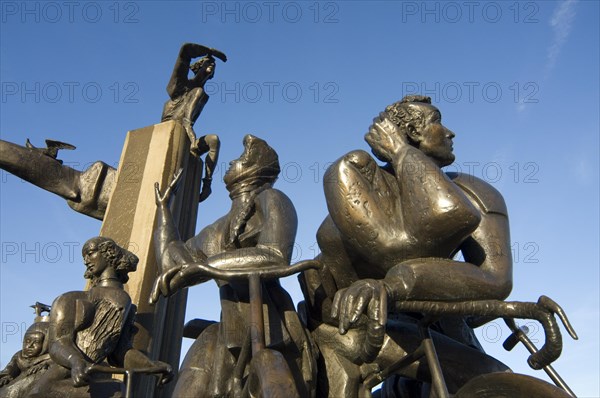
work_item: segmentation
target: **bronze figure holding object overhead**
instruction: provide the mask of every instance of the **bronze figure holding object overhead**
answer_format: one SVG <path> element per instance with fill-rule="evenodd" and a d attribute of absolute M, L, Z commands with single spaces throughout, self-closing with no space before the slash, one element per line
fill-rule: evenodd
<path fill-rule="evenodd" d="M 27 139 L 25 147 L 0 139 L 0 168 L 5 170 L 43 189 L 53 193 L 65 199 L 73 210 L 100 220 L 104 218 L 109 200 L 116 184 L 117 169 L 101 161 L 95 162 L 83 172 L 65 165 L 56 157 L 59 149 L 76 149 L 73 145 L 54 140 L 46 140 L 47 148 L 37 148 Z M 214 76 L 216 64 L 215 57 L 225 62 L 227 58 L 222 52 L 195 43 L 187 43 L 182 45 L 166 90 L 170 98 L 164 105 L 161 121 L 175 120 L 182 124 L 190 140 L 192 154 L 197 157 L 206 154 L 204 178 L 199 200 L 204 201 L 211 193 L 212 174 L 217 163 L 220 144 L 218 136 L 211 134 L 196 139 L 193 126 L 208 99 L 203 87 L 207 80 Z M 190 65 L 191 59 L 202 56 L 200 60 Z M 190 69 L 195 73 L 191 80 L 187 76 Z"/>
<path fill-rule="evenodd" d="M 227 59 L 225 54 L 218 50 L 193 43 L 184 43 L 180 50 L 171 77 L 167 86 L 167 92 L 170 98 L 164 105 L 161 121 L 175 120 L 180 122 L 184 127 L 191 143 L 190 151 L 194 156 L 198 157 L 206 153 L 205 164 L 205 173 L 200 200 L 204 200 L 210 195 L 211 189 L 212 175 L 218 160 L 220 141 L 217 135 L 212 134 L 202 136 L 197 139 L 193 126 L 207 102 L 209 97 L 204 90 L 204 86 L 208 80 L 213 78 L 216 66 L 215 57 L 226 63 Z M 191 64 L 192 58 L 202 57 L 197 61 Z M 194 75 L 190 80 L 188 76 L 189 69 Z"/>

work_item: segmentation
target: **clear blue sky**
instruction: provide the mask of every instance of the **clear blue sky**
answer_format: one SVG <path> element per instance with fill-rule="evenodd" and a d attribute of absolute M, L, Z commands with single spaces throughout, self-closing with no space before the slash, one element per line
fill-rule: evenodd
<path fill-rule="evenodd" d="M 451 167 L 488 180 L 502 192 L 508 204 L 515 264 L 513 300 L 534 301 L 544 293 L 563 305 L 581 338 L 576 343 L 565 337 L 564 353 L 555 366 L 580 397 L 599 397 L 599 177 L 599 3 L 595 1 L 484 2 L 192 2 L 36 2 L 2 1 L 0 26 L 1 138 L 23 144 L 28 136 L 36 146 L 49 137 L 77 145 L 77 151 L 60 153 L 63 161 L 79 169 L 96 160 L 117 164 L 126 131 L 158 123 L 166 96 L 165 88 L 181 43 L 196 42 L 217 48 L 228 54 L 229 62 L 218 64 L 215 78 L 206 86 L 211 98 L 195 127 L 198 134 L 218 133 L 222 140 L 221 165 L 216 173 L 221 177 L 226 163 L 240 154 L 242 136 L 249 132 L 267 140 L 279 152 L 283 172 L 277 187 L 287 193 L 297 208 L 299 223 L 295 261 L 312 257 L 317 253 L 315 233 L 326 212 L 321 180 L 327 165 L 351 149 L 369 149 L 362 138 L 373 118 L 387 105 L 414 91 L 429 95 L 442 111 L 445 125 L 455 132 L 456 165 Z M 34 319 L 28 306 L 37 301 L 51 303 L 59 293 L 83 288 L 81 244 L 98 233 L 101 223 L 71 211 L 64 201 L 2 172 L 0 184 L 0 241 L 2 245 L 0 272 L 1 367 L 20 346 L 22 332 Z M 500 345 L 509 332 L 498 322 L 477 331 L 487 350 L 517 371 L 544 376 L 527 368 L 524 348 L 506 354 Z M 214 283 L 191 288 L 187 317 L 218 319 L 219 306 Z M 198 227 L 203 227 L 228 210 L 229 201 L 223 185 L 215 181 L 211 198 L 200 206 Z M 297 301 L 302 296 L 293 277 L 283 282 Z"/>

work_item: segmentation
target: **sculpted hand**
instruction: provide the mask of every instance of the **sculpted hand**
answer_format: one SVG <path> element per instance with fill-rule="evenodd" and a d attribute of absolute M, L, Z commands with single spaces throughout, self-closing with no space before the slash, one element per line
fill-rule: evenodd
<path fill-rule="evenodd" d="M 383 281 L 370 279 L 364 279 L 356 282 L 348 288 L 339 290 L 334 298 L 332 309 L 332 317 L 339 319 L 339 330 L 340 334 L 345 334 L 351 326 L 355 324 L 364 312 L 367 317 L 366 331 L 363 344 L 360 346 L 359 355 L 364 363 L 370 363 L 376 358 L 384 342 L 387 319 L 387 303 L 388 293 L 385 285 Z"/>
<path fill-rule="evenodd" d="M 180 168 L 175 174 L 171 182 L 163 194 L 162 194 L 160 190 L 159 184 L 157 181 L 154 185 L 155 189 L 155 201 L 157 206 L 163 206 L 168 205 L 172 194 L 177 191 L 179 181 L 183 171 L 183 168 Z"/>
<path fill-rule="evenodd" d="M 154 304 L 158 301 L 160 296 L 168 297 L 174 293 L 182 287 L 176 286 L 179 283 L 172 284 L 173 280 L 182 270 L 184 266 L 177 266 L 167 270 L 160 275 L 155 281 L 151 294 L 150 300 L 150 304 Z M 182 278 L 177 278 L 180 280 Z"/>
<path fill-rule="evenodd" d="M 39 371 L 47 369 L 50 365 L 50 363 L 48 362 L 42 362 L 42 363 L 35 365 L 31 367 L 27 370 L 27 375 L 38 373 Z"/>
<path fill-rule="evenodd" d="M 383 281 L 371 279 L 363 279 L 354 283 L 349 287 L 338 291 L 335 296 L 332 307 L 331 316 L 339 320 L 339 330 L 340 334 L 345 334 L 351 326 L 355 324 L 363 313 L 372 321 L 379 325 L 385 326 L 387 319 L 387 292 Z"/>
<path fill-rule="evenodd" d="M 212 48 L 209 50 L 211 55 L 215 57 L 220 59 L 221 61 L 226 62 L 227 60 L 227 58 L 225 54 L 217 49 Z"/>
<path fill-rule="evenodd" d="M 13 379 L 10 375 L 5 375 L 1 377 L 0 378 L 0 387 L 1 387 L 10 383 Z"/>
<path fill-rule="evenodd" d="M 368 132 L 365 136 L 366 140 L 371 147 L 375 155 L 382 161 L 391 162 L 401 149 L 410 145 L 407 138 L 393 122 L 389 119 L 385 113 L 380 113 L 380 115 L 373 120 L 373 123 L 370 127 Z"/>
<path fill-rule="evenodd" d="M 167 363 L 160 361 L 153 361 L 153 365 L 158 371 L 162 371 L 162 375 L 158 381 L 158 385 L 162 385 L 166 384 L 172 380 L 174 376 L 173 370 L 171 366 Z"/>

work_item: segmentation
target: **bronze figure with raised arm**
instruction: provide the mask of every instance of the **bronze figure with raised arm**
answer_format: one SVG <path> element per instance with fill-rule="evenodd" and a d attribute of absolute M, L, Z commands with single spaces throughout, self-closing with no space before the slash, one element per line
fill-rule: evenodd
<path fill-rule="evenodd" d="M 202 136 L 197 139 L 193 127 L 209 98 L 204 90 L 204 86 L 208 80 L 213 78 L 216 66 L 215 57 L 226 63 L 227 59 L 225 54 L 218 50 L 193 43 L 184 43 L 180 50 L 171 77 L 167 86 L 167 92 L 170 98 L 164 105 L 161 121 L 175 120 L 180 122 L 184 127 L 191 143 L 190 151 L 194 156 L 198 157 L 206 153 L 205 164 L 205 172 L 200 202 L 209 197 L 213 172 L 218 160 L 220 141 L 217 135 L 211 134 Z M 193 73 L 193 78 L 187 78 L 190 69 Z M 192 59 L 202 57 L 192 64 Z"/>
<path fill-rule="evenodd" d="M 374 154 L 384 165 L 380 167 L 367 151 L 352 151 L 336 161 L 327 171 L 324 186 L 329 214 L 318 230 L 317 237 L 323 269 L 305 271 L 303 282 L 311 328 L 321 351 L 326 374 L 320 376 L 319 392 L 322 396 L 355 397 L 367 363 L 382 370 L 415 348 L 417 332 L 411 319 L 395 310 L 395 304 L 412 300 L 461 302 L 473 300 L 504 300 L 512 289 L 512 266 L 507 209 L 501 194 L 486 182 L 472 176 L 453 173 L 446 174 L 440 169 L 454 162 L 453 143 L 454 133 L 442 124 L 441 114 L 428 97 L 413 95 L 391 105 L 376 118 L 365 137 Z M 454 391 L 477 374 L 509 370 L 506 366 L 484 354 L 470 330 L 461 319 L 439 321 L 434 337 L 449 389 Z M 413 379 L 428 380 L 426 366 L 411 366 L 404 375 Z M 453 260 L 460 250 L 465 261 Z"/>
<path fill-rule="evenodd" d="M 290 264 L 297 225 L 297 216 L 293 205 L 286 195 L 272 186 L 281 171 L 277 154 L 264 140 L 248 134 L 244 138 L 244 151 L 241 157 L 231 162 L 224 180 L 231 199 L 231 207 L 228 213 L 203 229 L 200 233 L 186 242 L 180 241 L 167 204 L 179 176 L 162 193 L 157 185 L 158 224 L 155 234 L 155 244 L 162 274 L 157 278 L 151 301 L 156 302 L 161 295 L 168 296 L 181 289 L 208 281 L 214 277 L 206 273 L 207 268 L 225 271 L 247 271 L 251 273 L 278 266 L 286 267 Z M 220 322 L 208 326 L 196 340 L 184 359 L 173 397 L 197 397 L 232 396 L 234 389 L 234 374 L 243 374 L 250 367 L 244 356 L 250 322 L 251 295 L 247 284 L 242 280 L 227 281 L 215 279 L 219 287 L 222 309 Z M 314 395 L 313 354 L 307 331 L 300 322 L 290 297 L 276 279 L 261 282 L 264 319 L 264 341 L 267 348 L 280 351 L 293 376 L 291 383 L 302 398 Z"/>
<path fill-rule="evenodd" d="M 108 203 L 116 184 L 117 169 L 101 161 L 95 162 L 85 170 L 80 171 L 66 165 L 56 156 L 60 149 L 76 149 L 73 145 L 54 140 L 46 140 L 46 148 L 35 147 L 28 139 L 23 146 L 0 139 L 0 168 L 41 188 L 64 198 L 73 210 L 100 220 L 104 218 Z M 225 62 L 227 58 L 221 51 L 197 44 L 187 43 L 182 45 L 167 87 L 170 99 L 164 105 L 161 121 L 173 120 L 182 124 L 190 140 L 190 151 L 197 158 L 205 154 L 203 182 L 199 200 L 204 201 L 211 193 L 212 174 L 217 163 L 220 144 L 218 136 L 213 134 L 205 135 L 197 139 L 192 126 L 197 119 L 208 99 L 208 95 L 204 91 L 204 84 L 214 76 L 216 64 L 215 57 Z M 193 78 L 187 79 L 190 68 L 194 74 Z M 192 58 L 203 57 L 196 62 L 190 65 Z"/>

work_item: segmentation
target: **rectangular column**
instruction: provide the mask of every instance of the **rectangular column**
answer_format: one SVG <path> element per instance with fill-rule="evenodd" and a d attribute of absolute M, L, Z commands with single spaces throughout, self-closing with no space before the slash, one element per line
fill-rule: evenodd
<path fill-rule="evenodd" d="M 182 125 L 174 120 L 128 132 L 121 158 L 115 187 L 107 208 L 100 234 L 113 239 L 118 244 L 130 250 L 139 257 L 137 271 L 130 274 L 130 278 L 125 287 L 137 309 L 136 324 L 139 330 L 134 339 L 134 347 L 146 353 L 152 358 L 168 362 L 177 370 L 179 363 L 187 294 L 187 290 L 182 291 L 166 300 L 161 300 L 153 307 L 148 302 L 154 281 L 158 274 L 152 234 L 157 224 L 154 183 L 158 181 L 162 189 L 167 186 L 179 168 L 184 167 L 184 173 L 178 190 L 173 199 L 172 211 L 182 239 L 187 239 L 194 235 L 202 173 L 202 162 L 189 153 L 190 141 Z M 136 387 L 135 396 L 151 397 L 155 395 L 152 380 L 147 380 Z"/>

